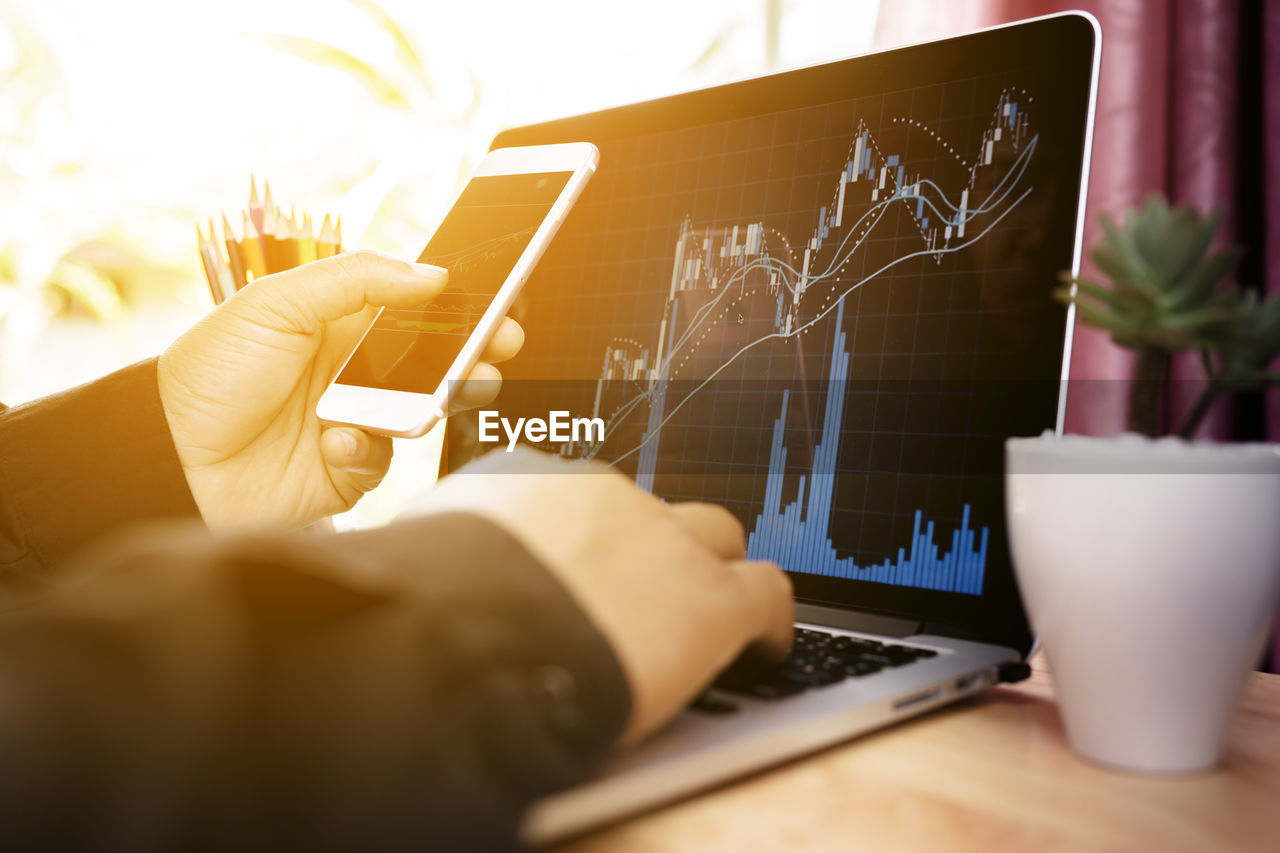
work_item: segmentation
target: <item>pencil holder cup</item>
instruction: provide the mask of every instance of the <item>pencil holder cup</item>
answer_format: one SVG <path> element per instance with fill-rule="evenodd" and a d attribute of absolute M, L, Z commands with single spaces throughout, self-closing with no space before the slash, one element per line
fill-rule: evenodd
<path fill-rule="evenodd" d="M 1222 761 L 1228 728 L 1249 672 L 1256 665 L 1275 613 L 1280 580 L 1280 446 L 1216 444 L 1127 436 L 1111 439 L 1047 436 L 1006 442 L 1006 506 L 1013 563 L 1028 615 L 1052 670 L 1067 739 L 1076 753 L 1106 767 L 1147 773 L 1184 773 L 1207 769 Z"/>
<path fill-rule="evenodd" d="M 304 212 L 300 216 L 292 207 L 287 215 L 272 200 L 269 185 L 264 183 L 265 196 L 259 200 L 256 183 L 251 177 L 250 195 L 247 210 L 230 219 L 223 213 L 221 235 L 213 219 L 209 220 L 207 233 L 196 224 L 197 245 L 213 304 L 220 305 L 258 278 L 338 254 L 342 252 L 341 217 L 334 224 L 326 213 L 316 234 L 311 216 Z M 232 220 L 243 221 L 242 231 L 237 235 Z"/>

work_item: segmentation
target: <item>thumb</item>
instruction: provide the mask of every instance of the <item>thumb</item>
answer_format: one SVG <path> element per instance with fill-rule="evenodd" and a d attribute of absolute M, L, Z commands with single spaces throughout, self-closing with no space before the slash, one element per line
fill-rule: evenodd
<path fill-rule="evenodd" d="M 254 312 L 255 320 L 269 327 L 305 334 L 319 331 L 328 323 L 358 312 L 368 306 L 412 307 L 429 302 L 442 291 L 448 280 L 447 270 L 427 264 L 411 263 L 368 251 L 359 251 L 339 255 L 258 279 L 241 293 L 242 306 Z"/>
<path fill-rule="evenodd" d="M 389 468 L 393 452 L 393 444 L 390 438 L 372 435 L 361 430 L 349 428 L 329 428 L 322 433 L 320 444 L 321 453 L 331 477 L 338 487 L 347 486 L 361 494 L 377 486 Z"/>

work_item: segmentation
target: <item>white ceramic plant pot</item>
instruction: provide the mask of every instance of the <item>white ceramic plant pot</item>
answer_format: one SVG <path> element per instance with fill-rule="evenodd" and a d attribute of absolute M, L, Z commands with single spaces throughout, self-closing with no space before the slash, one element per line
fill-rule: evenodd
<path fill-rule="evenodd" d="M 1009 440 L 1006 445 L 1006 502 L 1012 557 L 1028 615 L 1053 671 L 1067 737 L 1075 751 L 1094 762 L 1120 769 L 1157 773 L 1193 772 L 1211 767 L 1221 761 L 1227 731 L 1246 678 L 1259 659 L 1280 594 L 1280 445 L 1193 443 L 1128 435 L 1110 439 L 1040 437 Z"/>

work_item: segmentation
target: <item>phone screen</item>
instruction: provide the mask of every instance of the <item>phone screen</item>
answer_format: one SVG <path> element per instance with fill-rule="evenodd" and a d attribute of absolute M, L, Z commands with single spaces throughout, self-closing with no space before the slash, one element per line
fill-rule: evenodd
<path fill-rule="evenodd" d="M 570 171 L 475 177 L 468 184 L 418 259 L 449 270 L 449 285 L 431 304 L 415 309 L 384 309 L 337 379 L 339 384 L 430 394 L 434 392 L 574 173 Z"/>

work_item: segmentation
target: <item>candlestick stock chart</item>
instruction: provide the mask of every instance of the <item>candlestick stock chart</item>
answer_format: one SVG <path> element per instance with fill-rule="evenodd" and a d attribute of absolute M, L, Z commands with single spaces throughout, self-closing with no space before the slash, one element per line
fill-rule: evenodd
<path fill-rule="evenodd" d="M 735 512 L 748 532 L 748 556 L 776 561 L 790 571 L 924 589 L 980 595 L 1000 499 L 990 484 L 975 487 L 974 473 L 990 463 L 994 433 L 985 429 L 975 382 L 1013 349 L 1006 320 L 1023 309 L 997 282 L 1019 274 L 1016 257 L 1036 200 L 1040 141 L 1033 94 L 1003 78 L 889 95 L 671 133 L 645 141 L 658 155 L 648 167 L 600 175 L 537 275 L 557 277 L 557 292 L 531 301 L 532 323 L 564 332 L 556 351 L 532 344 L 532 375 L 574 376 L 558 393 L 562 406 L 606 422 L 603 440 L 559 445 L 561 456 L 607 461 L 665 500 L 716 500 Z M 591 244 L 604 238 L 622 252 L 606 255 Z"/>

